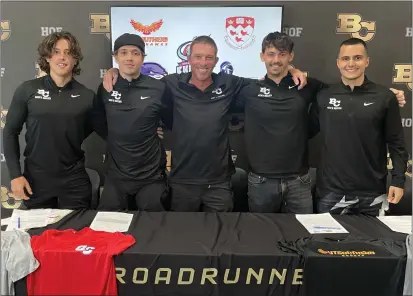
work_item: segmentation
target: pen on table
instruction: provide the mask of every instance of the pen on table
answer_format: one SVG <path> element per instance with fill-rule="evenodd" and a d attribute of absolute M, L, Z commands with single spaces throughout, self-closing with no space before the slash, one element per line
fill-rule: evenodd
<path fill-rule="evenodd" d="M 313 228 L 318 229 L 341 229 L 341 227 L 332 227 L 318 226 L 313 226 Z"/>
<path fill-rule="evenodd" d="M 20 215 L 18 218 L 18 229 L 20 229 Z"/>

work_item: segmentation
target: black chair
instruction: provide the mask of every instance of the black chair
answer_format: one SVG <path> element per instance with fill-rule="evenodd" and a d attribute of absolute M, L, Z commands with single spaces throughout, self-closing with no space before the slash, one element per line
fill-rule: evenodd
<path fill-rule="evenodd" d="M 92 186 L 92 196 L 91 209 L 96 209 L 98 205 L 100 197 L 100 177 L 97 171 L 87 168 L 86 167 L 86 172 L 88 173 Z"/>

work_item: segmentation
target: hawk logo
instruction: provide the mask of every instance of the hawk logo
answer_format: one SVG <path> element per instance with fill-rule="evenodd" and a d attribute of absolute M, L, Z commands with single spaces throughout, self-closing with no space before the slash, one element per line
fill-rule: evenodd
<path fill-rule="evenodd" d="M 161 20 L 151 23 L 153 24 L 147 25 L 143 25 L 142 23 L 132 20 L 131 19 L 130 23 L 134 29 L 144 34 L 145 35 L 149 35 L 154 32 L 159 30 L 163 24 L 163 20 L 161 18 Z"/>
<path fill-rule="evenodd" d="M 396 84 L 406 84 L 409 89 L 412 90 L 412 64 L 395 64 L 394 67 L 395 74 L 393 77 L 393 83 Z"/>
<path fill-rule="evenodd" d="M 7 109 L 1 109 L 0 117 L 1 121 L 0 123 L 1 129 L 3 129 L 6 123 L 6 118 L 8 111 Z"/>
<path fill-rule="evenodd" d="M 20 208 L 22 204 L 22 200 L 20 200 L 16 199 L 6 186 L 1 186 L 1 203 L 3 208 L 8 209 L 18 209 Z"/>
<path fill-rule="evenodd" d="M 0 26 L 1 30 L 0 29 L 1 37 L 1 41 L 5 41 L 10 38 L 11 32 L 11 25 L 10 21 L 6 20 L 0 22 Z"/>
<path fill-rule="evenodd" d="M 376 31 L 376 21 L 367 21 L 363 20 L 361 15 L 355 13 L 349 14 L 345 13 L 341 13 L 337 15 L 338 27 L 336 27 L 336 34 L 350 34 L 352 37 L 361 39 L 366 42 L 371 41 L 375 35 Z"/>
<path fill-rule="evenodd" d="M 132 24 L 133 29 L 141 33 L 146 36 L 141 36 L 144 41 L 146 46 L 167 46 L 168 44 L 168 37 L 162 36 L 163 37 L 156 36 L 152 37 L 147 35 L 151 35 L 154 32 L 159 30 L 163 24 L 163 20 L 162 19 L 149 25 L 143 25 L 142 23 L 132 20 L 130 22 L 131 26 Z"/>
<path fill-rule="evenodd" d="M 254 31 L 255 25 L 255 19 L 252 17 L 236 16 L 234 17 L 230 17 L 226 18 L 225 28 L 227 34 L 225 37 L 225 42 L 231 47 L 235 49 L 244 49 L 248 47 L 254 43 L 255 39 Z"/>
<path fill-rule="evenodd" d="M 89 14 L 89 20 L 91 21 L 90 32 L 92 34 L 104 34 L 107 39 L 110 40 L 110 19 L 108 14 L 102 13 L 93 13 Z"/>

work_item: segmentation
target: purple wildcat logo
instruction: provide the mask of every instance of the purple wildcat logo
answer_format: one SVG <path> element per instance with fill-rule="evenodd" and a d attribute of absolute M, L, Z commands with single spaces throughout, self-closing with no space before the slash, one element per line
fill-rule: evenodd
<path fill-rule="evenodd" d="M 144 63 L 141 68 L 141 73 L 144 75 L 146 75 L 156 79 L 160 79 L 167 75 L 169 75 L 168 74 L 165 68 L 163 68 L 160 64 L 152 62 L 146 62 L 148 63 Z"/>

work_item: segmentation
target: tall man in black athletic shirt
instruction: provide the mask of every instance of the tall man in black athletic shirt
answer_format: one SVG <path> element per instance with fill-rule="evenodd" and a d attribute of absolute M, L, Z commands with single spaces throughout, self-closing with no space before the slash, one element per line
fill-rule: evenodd
<path fill-rule="evenodd" d="M 318 114 L 322 143 L 321 161 L 317 174 L 317 194 L 318 198 L 317 207 L 318 212 L 330 212 L 335 214 L 356 213 L 363 213 L 371 215 L 378 215 L 384 202 L 398 203 L 402 199 L 408 156 L 405 147 L 404 136 L 399 109 L 394 95 L 390 90 L 367 79 L 365 71 L 369 64 L 366 42 L 356 38 L 351 38 L 341 43 L 337 60 L 337 65 L 341 73 L 341 82 L 322 90 L 317 97 L 317 104 L 313 104 Z M 387 147 L 393 164 L 391 185 L 386 200 L 387 156 Z"/>
<path fill-rule="evenodd" d="M 169 94 L 169 105 L 173 109 L 172 146 L 172 169 L 170 175 L 170 182 L 172 193 L 172 203 L 171 207 L 173 211 L 231 211 L 233 206 L 233 200 L 231 181 L 231 176 L 235 171 L 230 152 L 228 129 L 230 106 L 241 89 L 248 84 L 250 80 L 222 73 L 216 74 L 212 72 L 218 60 L 217 53 L 217 47 L 213 39 L 208 36 L 199 36 L 191 42 L 189 62 L 191 67 L 191 72 L 186 74 L 169 74 L 161 80 L 166 83 Z M 111 91 L 113 77 L 116 81 L 116 70 L 111 69 L 105 75 L 105 89 Z M 305 78 L 301 71 L 295 70 L 301 81 L 305 84 Z"/>
<path fill-rule="evenodd" d="M 245 110 L 245 134 L 246 150 L 250 168 L 248 176 L 248 204 L 251 212 L 288 212 L 304 214 L 313 212 L 313 207 L 308 160 L 308 140 L 310 131 L 308 127 L 308 109 L 322 86 L 321 82 L 313 78 L 308 78 L 306 86 L 299 91 L 287 69 L 294 57 L 294 43 L 288 35 L 277 32 L 266 35 L 262 42 L 261 60 L 265 63 L 267 73 L 263 80 L 252 82 L 241 90 L 237 104 Z"/>
<path fill-rule="evenodd" d="M 11 179 L 11 189 L 15 197 L 24 199 L 24 204 L 29 208 L 65 208 L 70 209 L 89 208 L 91 199 L 91 186 L 89 178 L 84 166 L 84 153 L 81 148 L 82 141 L 95 129 L 101 136 L 105 137 L 105 127 L 98 122 L 92 120 L 95 101 L 95 94 L 73 78 L 80 73 L 80 62 L 83 58 L 79 44 L 76 38 L 68 32 L 57 32 L 46 37 L 38 48 L 40 69 L 48 74 L 43 77 L 23 82 L 15 92 L 8 113 L 3 135 L 5 157 Z M 21 172 L 20 159 L 19 135 L 25 123 L 27 131 L 25 135 L 26 145 L 25 151 L 24 172 Z"/>
<path fill-rule="evenodd" d="M 136 208 L 147 211 L 164 211 L 168 193 L 165 173 L 166 167 L 166 153 L 156 132 L 165 109 L 162 99 L 165 94 L 165 83 L 140 73 L 145 54 L 145 44 L 140 36 L 133 34 L 123 34 L 114 43 L 114 56 L 119 67 L 119 77 L 112 92 L 107 92 L 101 83 L 98 90 L 98 96 L 101 118 L 107 118 L 108 132 L 108 154 L 109 164 L 107 176 L 99 206 L 99 210 L 119 211 Z M 163 121 L 168 126 L 172 125 L 164 116 Z"/>

